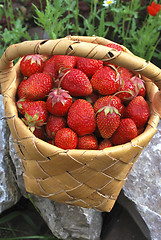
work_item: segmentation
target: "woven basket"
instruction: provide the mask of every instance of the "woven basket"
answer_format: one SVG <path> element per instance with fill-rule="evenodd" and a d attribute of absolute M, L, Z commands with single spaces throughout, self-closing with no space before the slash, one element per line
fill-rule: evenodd
<path fill-rule="evenodd" d="M 40 40 L 26 41 L 18 44 L 12 45 L 7 49 L 0 60 L 0 72 L 1 92 L 3 96 L 5 112 L 10 130 L 15 143 L 16 150 L 22 161 L 24 179 L 26 190 L 30 193 L 62 203 L 100 210 L 109 212 L 112 208 L 128 175 L 132 168 L 134 163 L 152 138 L 156 132 L 159 119 L 159 115 L 154 110 L 152 104 L 153 98 L 161 86 L 161 70 L 150 62 L 146 62 L 145 60 L 134 55 L 127 48 L 124 52 L 120 52 L 114 49 L 104 46 L 112 41 L 98 37 L 87 37 L 70 36 L 55 40 Z M 57 147 L 35 137 L 18 116 L 18 113 L 15 102 L 15 98 L 18 85 L 20 81 L 20 59 L 15 66 L 13 60 L 29 54 L 33 54 L 52 55 L 56 54 L 71 55 L 98 59 L 119 65 L 132 71 L 141 74 L 145 81 L 149 105 L 151 110 L 151 114 L 146 128 L 144 132 L 130 142 L 122 145 L 112 147 L 102 150 L 80 150 L 76 149 L 68 150 L 64 150 Z"/>

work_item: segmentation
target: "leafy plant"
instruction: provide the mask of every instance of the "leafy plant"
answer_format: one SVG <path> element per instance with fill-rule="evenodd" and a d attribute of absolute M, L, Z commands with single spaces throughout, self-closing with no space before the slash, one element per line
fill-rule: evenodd
<path fill-rule="evenodd" d="M 46 235 L 44 236 L 40 235 L 28 236 L 28 234 L 27 230 L 25 231 L 19 230 L 21 229 L 16 229 L 12 227 L 12 222 L 16 222 L 18 218 L 22 218 L 23 222 L 25 222 L 29 227 L 33 229 L 35 233 L 38 233 L 39 229 L 37 225 L 35 224 L 33 220 L 28 214 L 23 211 L 19 211 L 15 210 L 5 215 L 0 218 L 0 231 L 5 230 L 5 232 L 8 232 L 10 237 L 3 238 L 3 240 L 9 240 L 26 239 L 41 239 L 50 240 L 54 240 L 58 239 L 54 236 L 50 236 Z M 24 234 L 25 236 L 18 237 L 17 235 L 21 233 L 22 236 Z M 1 237 L 0 239 L 2 239 Z"/>
<path fill-rule="evenodd" d="M 107 13 L 104 8 L 98 8 L 98 1 L 91 1 L 89 17 L 87 18 L 81 15 L 80 16 L 83 20 L 83 29 L 85 30 L 85 34 L 88 36 L 97 35 L 97 36 L 106 37 L 109 30 L 109 25 L 106 21 Z"/>
<path fill-rule="evenodd" d="M 0 46 L 1 44 L 0 52 L 0 56 L 1 56 L 7 47 L 11 45 L 19 42 L 24 39 L 25 40 L 31 40 L 31 38 L 27 30 L 27 26 L 24 26 L 23 21 L 23 19 L 20 12 L 18 12 L 18 16 L 16 19 L 15 16 L 14 11 L 12 6 L 12 2 L 11 0 L 7 1 L 5 0 L 3 5 L 0 6 L 0 17 L 2 18 L 3 14 L 5 16 L 7 23 L 7 27 L 4 28 L 4 31 L 1 27 L 0 32 Z"/>
<path fill-rule="evenodd" d="M 114 41 L 118 41 L 125 46 L 131 50 L 134 54 L 143 58 L 150 61 L 155 52 L 155 57 L 160 57 L 156 51 L 157 46 L 160 41 L 160 31 L 161 27 L 160 22 L 161 14 L 154 16 L 150 15 L 147 10 L 147 6 L 142 6 L 140 0 L 132 0 L 127 2 L 121 1 L 117 1 L 116 6 L 112 5 L 107 10 L 109 15 L 111 13 L 111 24 L 112 30 L 109 32 L 113 34 L 109 38 Z"/>
<path fill-rule="evenodd" d="M 71 11 L 74 10 L 74 9 L 76 5 L 74 1 L 66 0 L 54 0 L 52 3 L 50 0 L 46 0 L 46 7 L 44 11 L 38 9 L 36 5 L 33 4 L 34 9 L 35 7 L 35 12 L 37 16 L 34 16 L 36 24 L 44 29 L 47 33 L 49 37 L 49 38 L 54 39 L 64 36 L 67 33 L 69 33 L 70 24 L 70 20 L 72 16 Z M 70 5 L 70 9 L 69 7 Z"/>

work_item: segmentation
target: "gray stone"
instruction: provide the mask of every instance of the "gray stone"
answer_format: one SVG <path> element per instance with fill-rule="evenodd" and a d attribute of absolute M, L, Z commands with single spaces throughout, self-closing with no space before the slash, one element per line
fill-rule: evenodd
<path fill-rule="evenodd" d="M 157 240 L 161 240 L 161 227 L 160 229 L 161 223 L 161 121 L 160 121 L 157 132 L 151 141 L 141 154 L 139 158 L 134 165 L 133 169 L 129 175 L 127 180 L 123 187 L 123 193 L 124 197 L 128 198 L 128 205 L 125 198 L 120 197 L 120 201 L 129 211 L 137 222 L 137 219 L 139 219 L 138 215 L 140 215 L 142 219 L 142 225 L 139 220 L 139 224 L 142 230 L 148 239 Z M 147 230 L 148 228 L 150 232 L 150 237 Z"/>
<path fill-rule="evenodd" d="M 14 166 L 8 153 L 8 148 L 9 138 L 10 132 L 8 128 L 7 123 L 4 117 L 4 111 L 2 99 L 2 97 L 0 94 L 0 144 L 0 193 L 0 213 L 16 204 L 18 201 L 20 197 L 20 192 L 15 180 L 15 179 L 14 170 L 15 172 Z"/>
<path fill-rule="evenodd" d="M 48 225 L 53 234 L 58 238 L 65 239 L 77 239 L 82 240 L 86 239 L 93 240 L 99 240 L 100 238 L 101 231 L 102 227 L 102 217 L 101 213 L 92 209 L 88 209 L 57 203 L 47 199 L 44 199 L 40 197 L 32 196 L 32 199 L 39 210 L 42 216 Z"/>

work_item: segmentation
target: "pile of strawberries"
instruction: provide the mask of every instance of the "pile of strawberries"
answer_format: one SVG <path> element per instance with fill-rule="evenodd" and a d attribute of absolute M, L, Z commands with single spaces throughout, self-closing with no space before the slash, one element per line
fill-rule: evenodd
<path fill-rule="evenodd" d="M 150 114 L 149 107 L 145 99 L 146 91 L 143 80 L 137 75 L 125 68 L 104 62 L 100 60 L 90 59 L 80 57 L 64 55 L 44 56 L 36 54 L 37 55 L 28 55 L 23 57 L 20 63 L 20 68 L 22 75 L 22 80 L 19 85 L 17 91 L 17 98 L 16 102 L 20 117 L 36 137 L 56 146 L 63 149 L 81 149 L 100 150 L 109 147 L 127 143 L 144 131 L 147 122 Z M 107 46 L 115 48 L 120 51 L 124 51 L 124 49 L 116 44 L 110 44 Z"/>

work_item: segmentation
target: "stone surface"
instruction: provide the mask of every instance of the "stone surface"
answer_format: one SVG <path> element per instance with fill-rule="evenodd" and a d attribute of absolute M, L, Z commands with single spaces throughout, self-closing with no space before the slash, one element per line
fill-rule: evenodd
<path fill-rule="evenodd" d="M 4 118 L 4 111 L 2 99 L 2 97 L 0 94 L 0 213 L 14 205 L 18 201 L 20 197 L 20 193 L 18 187 L 16 183 L 14 173 L 13 175 L 14 170 L 15 170 L 12 162 L 10 157 L 8 153 L 8 143 L 9 135 L 10 133 L 5 119 Z"/>
<path fill-rule="evenodd" d="M 158 130 L 154 137 L 145 149 L 144 149 L 139 158 L 136 162 L 126 182 L 123 187 L 123 192 L 122 192 L 124 196 L 120 197 L 120 201 L 129 211 L 138 222 L 144 233 L 148 239 L 150 238 L 153 240 L 160 240 L 161 232 L 161 227 L 160 229 L 161 223 L 161 120 L 158 126 Z M 142 224 L 140 220 L 139 213 L 142 220 Z M 150 234 L 148 231 L 149 228 Z"/>
<path fill-rule="evenodd" d="M 32 200 L 33 198 L 34 202 L 40 211 L 42 216 L 52 232 L 57 238 L 66 239 L 77 239 L 82 240 L 80 239 L 99 240 L 100 236 L 102 227 L 102 217 L 101 213 L 92 209 L 88 209 L 56 203 L 47 199 L 43 199 L 39 197 L 33 196 L 32 195 Z"/>

